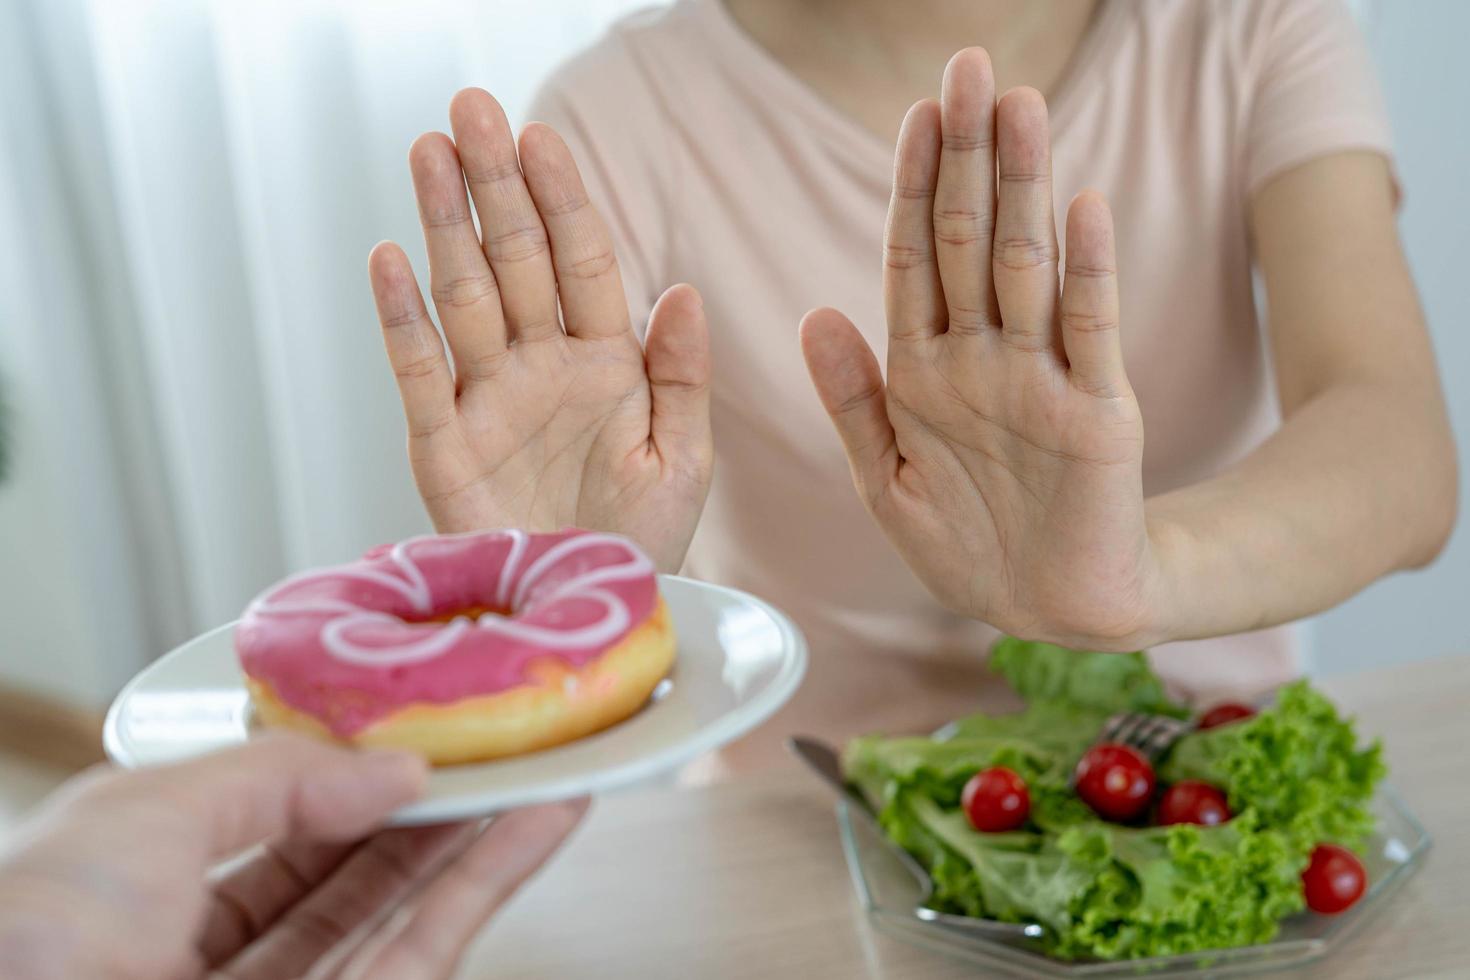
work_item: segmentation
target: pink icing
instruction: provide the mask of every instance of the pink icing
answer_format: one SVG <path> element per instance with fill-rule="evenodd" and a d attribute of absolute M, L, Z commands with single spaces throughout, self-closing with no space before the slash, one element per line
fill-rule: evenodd
<path fill-rule="evenodd" d="M 334 734 L 348 737 L 399 708 L 415 702 L 444 703 L 501 692 L 528 682 L 527 665 L 548 655 L 579 668 L 615 644 L 655 611 L 657 588 L 652 562 L 628 540 L 613 535 L 573 530 L 546 535 L 504 530 L 418 538 L 372 550 L 355 563 L 293 575 L 251 602 L 235 631 L 235 645 L 245 673 L 268 684 L 280 700 L 323 721 Z M 474 620 L 461 613 L 479 607 L 509 611 L 507 615 L 489 611 Z M 450 622 L 424 621 L 452 615 Z"/>

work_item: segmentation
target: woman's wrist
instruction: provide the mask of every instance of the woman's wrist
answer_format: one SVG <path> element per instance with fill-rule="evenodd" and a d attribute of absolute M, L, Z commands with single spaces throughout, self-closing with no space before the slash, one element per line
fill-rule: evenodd
<path fill-rule="evenodd" d="M 1247 559 L 1260 531 L 1229 520 L 1230 497 L 1238 492 L 1235 485 L 1204 483 L 1146 501 L 1146 525 L 1159 581 L 1151 602 L 1151 626 L 1155 644 L 1224 635 L 1263 628 L 1283 620 L 1259 600 L 1258 576 Z"/>
<path fill-rule="evenodd" d="M 1197 536 L 1187 523 L 1173 515 L 1157 512 L 1146 504 L 1146 523 L 1152 572 L 1145 600 L 1146 616 L 1137 644 L 1139 650 L 1177 640 L 1195 638 L 1200 635 L 1195 596 L 1197 592 L 1196 555 L 1198 548 Z"/>
<path fill-rule="evenodd" d="M 1178 522 L 1149 514 L 1146 521 L 1146 540 L 1139 567 L 1124 585 L 1121 581 L 1102 607 L 1095 607 L 1091 615 L 1078 615 L 1075 609 L 1052 610 L 1053 615 L 1039 614 L 1020 627 L 984 618 L 980 613 L 964 610 L 966 614 L 1024 638 L 1098 652 L 1121 653 L 1148 649 L 1174 640 L 1195 638 L 1200 634 L 1192 632 L 1189 608 L 1191 554 L 1196 546 L 1188 529 Z"/>

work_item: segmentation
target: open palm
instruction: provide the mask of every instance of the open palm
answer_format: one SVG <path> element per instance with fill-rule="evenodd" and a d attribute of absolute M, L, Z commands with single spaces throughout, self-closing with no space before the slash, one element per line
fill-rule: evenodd
<path fill-rule="evenodd" d="M 409 156 L 430 264 L 432 298 L 454 363 L 452 369 L 403 251 L 386 242 L 370 256 L 370 274 L 387 347 L 407 416 L 410 460 L 417 485 L 437 531 L 450 532 L 505 526 L 544 529 L 577 526 L 624 533 L 640 543 L 664 571 L 677 571 L 702 508 L 713 468 L 708 401 L 708 341 L 700 299 L 691 286 L 671 287 L 654 308 L 643 347 L 632 329 L 610 236 L 591 203 L 567 147 L 550 127 L 532 123 L 516 143 L 500 105 L 483 90 L 467 89 L 450 104 L 454 139 L 434 132 L 417 140 Z"/>
<path fill-rule="evenodd" d="M 835 310 L 814 310 L 803 323 L 802 344 L 814 382 L 844 442 L 859 491 L 874 516 L 914 570 L 947 606 L 1013 633 L 1105 649 L 1133 647 L 1146 637 L 1159 577 L 1146 525 L 1142 481 L 1143 423 L 1122 362 L 1111 215 L 1099 194 L 1080 194 L 1068 211 L 1066 283 L 1059 293 L 1046 107 L 1035 90 L 1015 89 L 998 102 L 985 51 L 971 48 L 954 57 L 945 74 L 942 104 L 929 99 L 912 107 L 900 136 L 886 239 L 885 292 L 889 337 L 887 384 L 870 349 L 849 321 Z"/>

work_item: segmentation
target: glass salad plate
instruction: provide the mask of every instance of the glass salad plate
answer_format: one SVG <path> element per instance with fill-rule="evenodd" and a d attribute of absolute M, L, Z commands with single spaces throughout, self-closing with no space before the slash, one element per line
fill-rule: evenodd
<path fill-rule="evenodd" d="M 843 849 L 860 902 L 877 928 L 895 937 L 1015 976 L 1059 978 L 1148 977 L 1182 976 L 1207 971 L 1213 976 L 1235 976 L 1289 969 L 1323 958 L 1352 937 L 1421 865 L 1432 839 L 1391 786 L 1382 785 L 1373 805 L 1378 828 L 1370 840 L 1364 860 L 1370 888 L 1354 907 L 1334 917 L 1302 912 L 1283 921 L 1276 939 L 1265 944 L 1163 957 L 1114 961 L 1064 961 L 1047 956 L 1029 940 L 999 940 L 921 920 L 913 913 L 920 893 L 918 884 L 866 820 L 852 818 L 846 802 L 837 804 L 837 816 Z"/>

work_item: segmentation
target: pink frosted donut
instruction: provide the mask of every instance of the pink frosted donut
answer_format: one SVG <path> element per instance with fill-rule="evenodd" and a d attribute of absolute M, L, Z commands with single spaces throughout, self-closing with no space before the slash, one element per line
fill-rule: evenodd
<path fill-rule="evenodd" d="M 414 748 L 438 764 L 498 757 L 563 743 L 620 721 L 641 707 L 673 661 L 674 643 L 652 562 L 626 538 L 577 530 L 543 534 L 501 530 L 448 536 L 422 537 L 375 549 L 354 563 L 292 575 L 251 602 L 235 631 L 235 644 L 257 716 L 264 725 L 303 729 L 350 743 Z"/>

